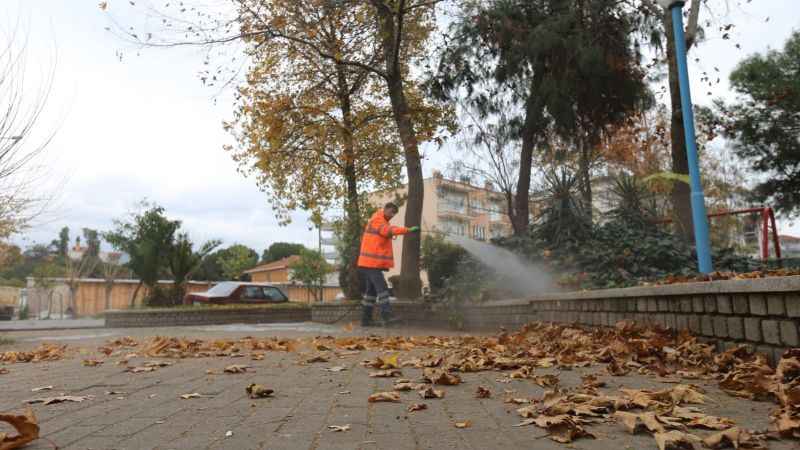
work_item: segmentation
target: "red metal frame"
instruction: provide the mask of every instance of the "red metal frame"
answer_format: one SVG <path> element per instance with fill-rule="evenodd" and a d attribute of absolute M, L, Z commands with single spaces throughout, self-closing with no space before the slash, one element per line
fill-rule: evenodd
<path fill-rule="evenodd" d="M 761 214 L 761 259 L 766 261 L 769 257 L 769 229 L 772 228 L 773 245 L 775 249 L 775 255 L 777 259 L 781 258 L 780 242 L 773 209 L 770 207 L 758 207 L 727 211 L 724 211 L 708 214 L 709 219 L 722 216 L 757 213 Z M 667 219 L 659 223 L 671 223 L 672 219 Z"/>

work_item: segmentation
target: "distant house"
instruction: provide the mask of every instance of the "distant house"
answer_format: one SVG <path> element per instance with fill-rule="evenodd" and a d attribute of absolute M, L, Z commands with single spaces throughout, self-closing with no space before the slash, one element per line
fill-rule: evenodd
<path fill-rule="evenodd" d="M 297 255 L 293 255 L 279 260 L 258 265 L 251 269 L 244 271 L 244 274 L 248 274 L 253 282 L 261 282 L 284 283 L 291 281 L 291 272 L 290 265 L 301 258 Z"/>

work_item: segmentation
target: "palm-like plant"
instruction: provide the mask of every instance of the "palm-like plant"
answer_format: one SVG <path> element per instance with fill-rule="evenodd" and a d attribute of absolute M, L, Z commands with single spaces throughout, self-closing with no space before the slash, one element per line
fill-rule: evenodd
<path fill-rule="evenodd" d="M 574 172 L 567 168 L 563 167 L 544 174 L 545 190 L 544 207 L 534 223 L 533 235 L 550 247 L 556 247 L 567 241 L 582 241 L 591 234 L 591 220 L 586 208 L 579 194 L 579 178 Z"/>
<path fill-rule="evenodd" d="M 192 275 L 201 265 L 205 257 L 208 255 L 222 243 L 218 240 L 213 240 L 206 243 L 196 253 L 193 249 L 193 244 L 186 233 L 180 233 L 173 244 L 168 256 L 168 265 L 174 281 L 174 295 L 173 300 L 176 304 L 180 303 L 184 295 L 186 283 Z"/>

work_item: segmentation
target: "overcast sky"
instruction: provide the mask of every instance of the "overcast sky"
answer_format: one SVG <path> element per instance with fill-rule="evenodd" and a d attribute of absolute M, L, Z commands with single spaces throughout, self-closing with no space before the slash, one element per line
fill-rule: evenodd
<path fill-rule="evenodd" d="M 39 122 L 39 134 L 57 131 L 48 151 L 48 185 L 58 187 L 57 203 L 47 219 L 14 241 L 25 246 L 33 242 L 50 242 L 64 224 L 74 230 L 87 227 L 108 231 L 112 219 L 122 216 L 137 202 L 145 197 L 165 207 L 169 217 L 182 220 L 185 228 L 196 242 L 218 237 L 227 244 L 243 243 L 260 251 L 274 241 L 291 241 L 316 245 L 316 232 L 310 230 L 306 214 L 300 212 L 290 226 L 279 226 L 265 198 L 253 181 L 237 174 L 236 165 L 221 147 L 234 142 L 221 126 L 222 121 L 231 117 L 233 109 L 231 93 L 203 87 L 196 74 L 202 69 L 203 51 L 189 49 L 145 50 L 139 54 L 104 30 L 110 25 L 108 15 L 99 9 L 97 0 L 0 0 L 0 40 L 6 39 L 18 23 L 27 38 L 29 82 L 33 82 L 55 64 L 55 83 L 45 117 Z M 707 104 L 712 97 L 728 96 L 727 74 L 743 56 L 770 48 L 781 48 L 791 31 L 800 27 L 797 0 L 757 0 L 741 5 L 732 0 L 730 12 L 716 11 L 718 16 L 728 14 L 735 25 L 730 40 L 712 39 L 693 49 L 691 61 L 694 101 Z M 108 0 L 109 10 L 117 20 L 135 19 L 127 0 Z M 424 166 L 426 174 L 446 165 L 451 156 L 445 150 L 437 154 L 430 151 Z M 723 82 L 711 89 L 699 84 L 700 72 L 719 68 Z M 782 225 L 781 232 L 800 234 L 800 226 Z M 121 61 L 116 52 L 121 49 L 124 55 Z"/>

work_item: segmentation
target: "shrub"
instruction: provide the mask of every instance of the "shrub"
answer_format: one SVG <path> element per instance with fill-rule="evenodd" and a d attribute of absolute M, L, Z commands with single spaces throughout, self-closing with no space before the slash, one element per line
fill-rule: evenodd
<path fill-rule="evenodd" d="M 432 292 L 438 292 L 445 288 L 446 281 L 452 278 L 459 272 L 459 268 L 462 263 L 468 259 L 468 253 L 462 248 L 446 241 L 442 236 L 436 235 L 427 235 L 422 239 L 421 254 L 421 267 L 427 271 L 430 288 Z"/>

